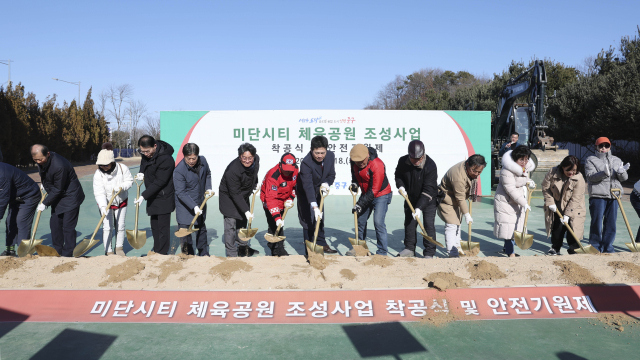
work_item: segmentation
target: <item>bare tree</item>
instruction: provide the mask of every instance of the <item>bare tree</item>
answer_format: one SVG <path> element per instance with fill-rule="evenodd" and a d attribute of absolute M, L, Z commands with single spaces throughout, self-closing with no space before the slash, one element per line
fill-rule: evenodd
<path fill-rule="evenodd" d="M 145 130 L 144 128 L 146 134 L 151 136 L 155 139 L 160 139 L 160 116 L 156 114 L 152 115 L 146 115 L 145 117 L 146 123 Z"/>
<path fill-rule="evenodd" d="M 590 76 L 596 74 L 597 72 L 597 67 L 595 63 L 596 57 L 594 56 L 588 56 L 583 60 L 583 64 L 581 65 L 576 66 L 576 67 L 582 74 L 586 76 Z"/>
<path fill-rule="evenodd" d="M 128 84 L 123 84 L 121 85 L 111 85 L 104 91 L 107 101 L 106 115 L 109 120 L 115 120 L 117 128 L 117 130 L 120 130 L 124 123 L 126 114 L 127 106 L 132 100 L 133 92 L 133 87 Z"/>
<path fill-rule="evenodd" d="M 132 100 L 129 104 L 128 108 L 129 126 L 130 126 L 129 133 L 131 137 L 132 144 L 135 144 L 135 142 L 142 134 L 143 130 L 141 127 L 141 120 L 146 118 L 148 114 L 146 103 L 139 100 L 135 101 Z"/>

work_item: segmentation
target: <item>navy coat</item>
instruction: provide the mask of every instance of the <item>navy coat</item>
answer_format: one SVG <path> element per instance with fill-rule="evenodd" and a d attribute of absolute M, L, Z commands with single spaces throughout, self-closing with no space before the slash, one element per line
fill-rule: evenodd
<path fill-rule="evenodd" d="M 141 159 L 140 172 L 144 173 L 144 178 L 145 190 L 141 195 L 146 200 L 147 206 L 146 208 L 148 216 L 172 213 L 175 208 L 174 189 L 173 179 L 174 163 L 172 155 L 174 151 L 173 147 L 169 144 L 163 141 L 158 140 L 156 154 L 150 159 L 143 155 Z"/>
<path fill-rule="evenodd" d="M 173 180 L 175 191 L 176 217 L 178 224 L 187 225 L 191 223 L 195 214 L 193 210 L 195 206 L 200 206 L 204 200 L 204 194 L 206 190 L 212 189 L 211 178 L 211 172 L 205 157 L 199 155 L 199 164 L 194 168 L 187 165 L 184 159 L 177 165 L 173 173 Z M 203 209 L 203 216 L 206 216 L 206 205 Z"/>
<path fill-rule="evenodd" d="M 14 202 L 18 197 L 28 203 L 39 202 L 40 198 L 39 186 L 24 172 L 11 165 L 4 163 L 0 163 L 0 219 L 2 219 L 6 209 L 10 202 Z"/>
<path fill-rule="evenodd" d="M 85 195 L 74 169 L 70 162 L 66 159 L 54 152 L 50 152 L 49 160 L 44 166 L 38 165 L 40 175 L 43 187 L 47 191 L 48 195 L 42 203 L 46 206 L 51 206 L 53 213 L 61 214 L 78 208 L 85 199 Z"/>
<path fill-rule="evenodd" d="M 226 217 L 233 218 L 239 220 L 246 220 L 245 213 L 250 210 L 249 198 L 255 189 L 258 182 L 259 163 L 260 159 L 257 153 L 252 167 L 246 168 L 237 156 L 227 167 L 222 177 L 219 189 L 219 208 L 221 213 Z"/>
<path fill-rule="evenodd" d="M 311 152 L 306 155 L 300 164 L 300 168 L 296 188 L 296 193 L 298 200 L 298 213 L 301 224 L 307 228 L 312 225 L 312 210 L 311 203 L 316 202 L 319 206 L 321 197 L 319 193 L 320 185 L 326 182 L 331 186 L 334 182 L 336 174 L 335 169 L 335 157 L 334 152 L 328 150 L 322 165 L 315 161 Z"/>

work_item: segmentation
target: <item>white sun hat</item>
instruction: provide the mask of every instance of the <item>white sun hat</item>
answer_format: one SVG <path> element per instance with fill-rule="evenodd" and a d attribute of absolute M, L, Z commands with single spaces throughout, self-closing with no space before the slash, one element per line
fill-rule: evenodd
<path fill-rule="evenodd" d="M 108 150 L 104 149 L 99 152 L 97 160 L 96 165 L 108 165 L 114 162 L 115 162 L 113 150 Z"/>

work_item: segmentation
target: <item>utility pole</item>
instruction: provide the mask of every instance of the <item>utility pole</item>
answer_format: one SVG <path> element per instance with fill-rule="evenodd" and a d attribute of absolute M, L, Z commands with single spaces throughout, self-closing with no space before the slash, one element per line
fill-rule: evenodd
<path fill-rule="evenodd" d="M 7 60 L 0 60 L 0 63 L 7 65 L 8 65 L 8 78 L 7 87 L 9 87 L 11 82 L 11 75 L 10 77 L 11 71 L 11 65 L 10 65 L 12 61 L 9 59 Z"/>
<path fill-rule="evenodd" d="M 79 80 L 76 84 L 76 82 L 71 82 L 63 80 L 56 78 L 52 78 L 53 80 L 60 81 L 72 84 L 78 86 L 78 95 L 77 104 L 76 104 L 78 108 L 80 107 L 80 103 L 81 99 L 80 100 L 81 88 L 81 83 Z"/>

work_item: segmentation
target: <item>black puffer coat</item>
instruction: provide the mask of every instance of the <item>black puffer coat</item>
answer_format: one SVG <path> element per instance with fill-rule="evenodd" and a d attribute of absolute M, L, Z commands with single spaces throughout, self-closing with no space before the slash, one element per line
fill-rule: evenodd
<path fill-rule="evenodd" d="M 410 162 L 409 155 L 405 155 L 399 159 L 395 172 L 395 180 L 397 188 L 404 187 L 411 202 L 414 208 L 424 209 L 428 205 L 436 206 L 436 200 L 438 192 L 437 181 L 437 167 L 434 161 L 427 155 L 425 155 L 425 160 L 422 168 L 415 166 Z M 405 207 L 409 206 L 405 202 Z"/>
<path fill-rule="evenodd" d="M 140 172 L 144 173 L 144 177 L 145 191 L 141 194 L 147 202 L 147 213 L 149 216 L 154 215 L 167 214 L 173 212 L 175 207 L 173 176 L 174 166 L 174 160 L 172 156 L 174 150 L 171 145 L 163 141 L 158 140 L 156 153 L 150 159 L 143 155 L 141 161 L 140 168 Z"/>
<path fill-rule="evenodd" d="M 251 167 L 247 168 L 243 165 L 239 158 L 235 158 L 227 167 L 222 177 L 219 189 L 219 207 L 220 211 L 224 216 L 240 220 L 245 219 L 245 212 L 250 210 L 249 198 L 258 185 L 259 157 L 256 153 L 254 163 Z"/>
<path fill-rule="evenodd" d="M 81 205 L 85 198 L 84 192 L 73 167 L 69 161 L 55 152 L 50 152 L 50 160 L 43 166 L 38 165 L 40 177 L 44 188 L 48 194 L 42 204 L 52 207 L 52 212 L 60 214 L 76 209 Z"/>

